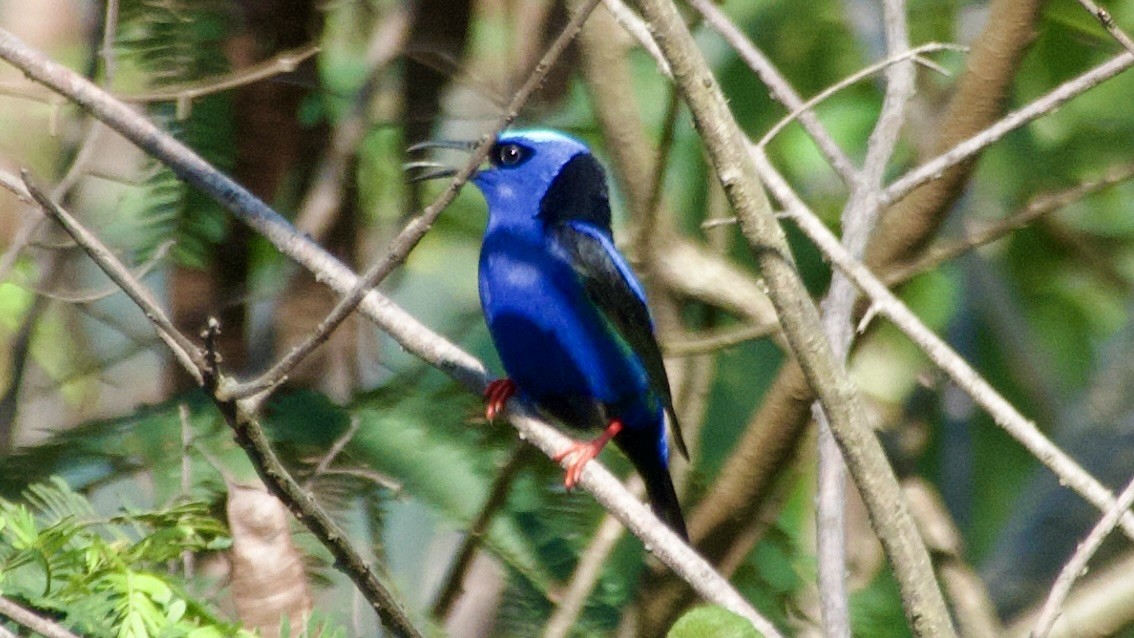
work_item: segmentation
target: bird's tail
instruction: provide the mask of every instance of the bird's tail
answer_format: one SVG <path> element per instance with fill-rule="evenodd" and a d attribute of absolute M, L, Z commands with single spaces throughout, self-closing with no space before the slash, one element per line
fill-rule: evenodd
<path fill-rule="evenodd" d="M 684 540 L 688 543 L 689 539 L 682 512 L 667 468 L 661 468 L 660 471 L 643 474 L 651 507 L 657 516 Z"/>
<path fill-rule="evenodd" d="M 655 437 L 649 435 L 647 431 L 634 428 L 627 428 L 618 435 L 615 440 L 634 465 L 646 484 L 647 494 L 652 510 L 662 521 L 687 542 L 689 538 L 684 519 L 665 458 L 659 454 Z"/>

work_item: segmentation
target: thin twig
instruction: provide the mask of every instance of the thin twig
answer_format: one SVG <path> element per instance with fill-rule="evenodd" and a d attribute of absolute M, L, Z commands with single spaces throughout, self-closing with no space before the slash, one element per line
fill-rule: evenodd
<path fill-rule="evenodd" d="M 891 56 L 886 59 L 866 67 L 844 78 L 838 82 L 824 89 L 800 105 L 770 128 L 756 144 L 763 148 L 787 126 L 822 102 L 839 92 L 875 74 L 883 71 L 896 64 L 911 60 L 925 65 L 925 61 L 920 57 L 924 54 L 941 51 L 968 51 L 967 47 L 959 45 L 943 43 L 927 43 Z"/>
<path fill-rule="evenodd" d="M 1121 493 L 1112 507 L 1108 509 L 1088 535 L 1078 546 L 1075 552 L 1065 565 L 1056 579 L 1043 607 L 1032 634 L 1033 638 L 1046 638 L 1051 631 L 1060 614 L 1063 604 L 1079 576 L 1085 572 L 1088 563 L 1102 543 L 1118 524 L 1120 518 L 1134 503 L 1134 479 L 1132 479 Z"/>
<path fill-rule="evenodd" d="M 773 64 L 737 26 L 710 0 L 689 0 L 689 4 L 695 8 L 705 19 L 734 49 L 770 90 L 771 96 L 792 112 L 799 111 L 797 117 L 818 148 L 848 188 L 858 181 L 858 169 L 836 142 L 815 114 Z"/>
<path fill-rule="evenodd" d="M 1056 192 L 1042 195 L 1029 202 L 1024 208 L 980 229 L 968 232 L 965 237 L 929 249 L 915 262 L 889 270 L 883 278 L 887 285 L 892 286 L 907 281 L 915 276 L 926 272 L 973 249 L 986 245 L 1004 237 L 1012 232 L 1023 228 L 1038 218 L 1067 206 L 1104 189 L 1134 178 L 1134 164 L 1110 168 L 1103 176 Z"/>
<path fill-rule="evenodd" d="M 0 616 L 4 616 L 34 632 L 41 634 L 47 638 L 81 638 L 57 623 L 42 616 L 18 604 L 7 598 L 0 596 Z"/>
<path fill-rule="evenodd" d="M 1105 29 L 1129 52 L 1134 54 L 1134 41 L 1123 30 L 1118 27 L 1109 11 L 1090 0 L 1078 0 L 1081 5 L 1096 17 Z"/>
<path fill-rule="evenodd" d="M 685 340 L 677 341 L 666 340 L 661 344 L 666 357 L 682 357 L 693 356 L 710 353 L 729 348 L 750 341 L 765 338 L 774 334 L 779 328 L 778 322 L 759 324 L 709 330 L 693 335 L 685 335 Z"/>
<path fill-rule="evenodd" d="M 69 291 L 61 292 L 42 288 L 34 284 L 28 284 L 36 294 L 45 296 L 55 301 L 76 305 L 91 304 L 121 292 L 121 288 L 113 284 L 102 290 L 91 292 L 79 292 Z M 151 273 L 164 259 L 177 242 L 171 239 L 163 242 L 156 247 L 152 255 L 131 274 L 137 279 L 143 279 Z"/>
<path fill-rule="evenodd" d="M 890 184 L 880 196 L 880 205 L 887 206 L 899 200 L 919 185 L 937 178 L 947 169 L 975 155 L 1010 132 L 1040 117 L 1050 113 L 1066 102 L 1110 79 L 1134 65 L 1134 54 L 1124 52 L 1089 71 L 1062 84 L 1050 92 L 1002 118 L 982 131 L 960 142 L 947 151 L 910 171 Z"/>
<path fill-rule="evenodd" d="M 143 311 L 154 326 L 159 337 L 167 345 L 184 368 L 199 385 L 202 381 L 200 373 L 205 363 L 199 348 L 177 330 L 151 293 L 141 285 L 132 285 L 135 279 L 129 271 L 101 241 L 75 220 L 72 216 L 57 205 L 33 184 L 26 169 L 22 174 L 24 185 L 46 215 L 50 217 L 62 226 L 66 232 L 90 254 L 97 264 Z"/>
<path fill-rule="evenodd" d="M 206 96 L 226 91 L 267 79 L 285 73 L 293 72 L 302 62 L 318 53 L 320 49 L 315 44 L 282 52 L 268 60 L 228 74 L 163 88 L 157 91 L 115 94 L 116 98 L 124 103 L 139 104 L 166 102 L 177 102 L 177 114 L 180 119 L 189 116 L 188 108 L 193 101 Z M 23 89 L 23 84 L 0 83 L 0 95 L 54 104 L 56 92 L 30 93 Z"/>
<path fill-rule="evenodd" d="M 667 62 L 650 34 L 649 29 L 643 20 L 620 0 L 604 0 L 604 4 L 618 23 L 641 44 L 643 48 L 654 60 L 659 71 L 668 78 L 672 79 L 672 73 Z"/>
<path fill-rule="evenodd" d="M 355 414 L 350 417 L 349 425 L 346 431 L 334 441 L 326 453 L 321 458 L 303 484 L 303 490 L 311 491 L 316 480 L 327 472 L 331 464 L 356 435 L 360 427 L 360 418 Z"/>

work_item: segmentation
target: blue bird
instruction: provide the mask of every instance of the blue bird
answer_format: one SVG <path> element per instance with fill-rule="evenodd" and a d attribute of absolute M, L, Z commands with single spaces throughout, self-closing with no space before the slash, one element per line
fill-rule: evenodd
<path fill-rule="evenodd" d="M 602 430 L 595 440 L 578 442 L 554 460 L 566 464 L 565 486 L 575 487 L 587 462 L 597 456 L 606 443 L 613 439 L 643 477 L 653 511 L 675 532 L 687 539 L 685 524 L 669 473 L 665 421 L 668 414 L 677 450 L 688 457 L 675 415 L 669 383 L 643 289 L 613 241 L 606 178 L 603 168 L 583 143 L 557 131 L 534 129 L 500 134 L 489 154 L 490 165 L 471 177 L 487 201 L 489 218 L 479 259 L 479 292 L 486 323 L 508 377 L 491 382 L 485 392 L 486 417 L 492 421 L 515 393 L 529 399 L 543 411 L 570 427 Z M 409 165 L 433 170 L 414 179 L 429 179 L 453 174 L 453 170 L 429 161 Z M 439 146 L 469 150 L 472 145 L 460 142 L 428 142 L 413 149 Z"/>

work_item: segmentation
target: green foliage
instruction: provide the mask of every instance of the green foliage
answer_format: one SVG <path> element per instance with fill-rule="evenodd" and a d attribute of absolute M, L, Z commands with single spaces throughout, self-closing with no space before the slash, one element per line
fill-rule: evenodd
<path fill-rule="evenodd" d="M 124 61 L 134 64 L 143 76 L 143 85 L 148 88 L 171 89 L 218 76 L 229 69 L 221 44 L 232 22 L 233 8 L 221 0 L 189 1 L 122 0 L 120 11 L 120 32 L 117 44 Z M 224 238 L 227 226 L 227 216 L 219 205 L 179 180 L 170 169 L 151 160 L 149 175 L 126 199 L 121 215 L 137 218 L 135 246 L 143 260 L 165 241 L 174 240 L 173 257 L 181 263 L 200 268 L 207 264 L 212 247 Z M 184 103 L 167 100 L 149 104 L 149 115 L 211 163 L 222 169 L 230 167 L 235 156 L 231 98 L 227 93 L 206 96 Z"/>
<path fill-rule="evenodd" d="M 180 558 L 183 552 L 216 551 L 229 545 L 226 527 L 211 514 L 206 504 L 193 500 L 158 509 L 126 512 L 107 520 L 99 520 L 89 502 L 56 477 L 50 483 L 30 485 L 21 501 L 0 499 L 0 592 L 52 616 L 83 635 L 123 638 L 171 637 L 202 638 L 251 635 L 223 622 L 203 604 L 189 596 L 180 577 L 162 570 L 163 565 Z"/>
<path fill-rule="evenodd" d="M 745 619 L 721 607 L 712 605 L 704 605 L 692 609 L 685 613 L 673 626 L 667 634 L 667 638 L 700 638 L 710 636 L 717 638 L 758 638 L 762 635 Z"/>

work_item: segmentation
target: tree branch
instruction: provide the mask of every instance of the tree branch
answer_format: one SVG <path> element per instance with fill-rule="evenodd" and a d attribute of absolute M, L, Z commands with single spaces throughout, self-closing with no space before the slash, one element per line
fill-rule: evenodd
<path fill-rule="evenodd" d="M 47 638 L 81 638 L 62 626 L 20 605 L 5 597 L 0 596 L 0 616 L 4 616 L 34 632 L 41 634 Z"/>
<path fill-rule="evenodd" d="M 1131 479 L 1112 507 L 1108 509 L 1086 538 L 1079 545 L 1073 555 L 1064 566 L 1052 587 L 1042 609 L 1032 634 L 1033 638 L 1046 638 L 1050 633 L 1061 612 L 1062 607 L 1072 587 L 1081 574 L 1085 572 L 1089 561 L 1102 543 L 1118 524 L 1120 519 L 1134 503 L 1134 479 Z"/>

